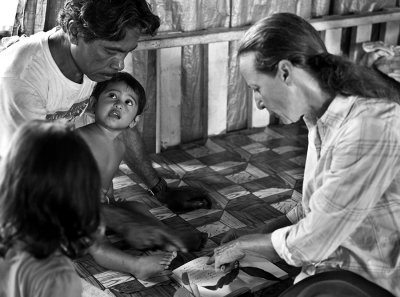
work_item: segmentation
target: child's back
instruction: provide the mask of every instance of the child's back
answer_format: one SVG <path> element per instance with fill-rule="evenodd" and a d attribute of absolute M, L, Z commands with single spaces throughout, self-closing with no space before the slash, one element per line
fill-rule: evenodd
<path fill-rule="evenodd" d="M 86 251 L 93 241 L 100 222 L 99 206 L 100 178 L 96 163 L 88 147 L 82 138 L 65 126 L 41 121 L 32 121 L 22 126 L 15 134 L 7 155 L 1 160 L 0 175 L 0 296 L 16 296 L 21 297 L 44 296 L 74 297 L 81 296 L 81 282 L 70 259 L 79 255 Z"/>
<path fill-rule="evenodd" d="M 0 296 L 26 297 L 25 296 L 33 297 L 37 296 L 44 297 L 63 296 L 67 297 L 71 296 L 80 296 L 82 290 L 80 278 L 78 277 L 70 260 L 62 254 L 55 254 L 41 260 L 37 259 L 27 252 L 16 248 L 8 250 L 4 259 L 0 259 L 0 273 L 1 277 L 0 284 Z"/>

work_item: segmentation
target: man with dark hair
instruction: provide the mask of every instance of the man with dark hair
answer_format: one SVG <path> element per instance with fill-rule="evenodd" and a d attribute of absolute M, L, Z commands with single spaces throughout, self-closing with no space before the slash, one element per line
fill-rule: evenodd
<path fill-rule="evenodd" d="M 89 98 L 95 83 L 107 80 L 124 68 L 124 60 L 128 53 L 136 48 L 141 34 L 155 34 L 160 24 L 159 18 L 151 12 L 149 5 L 145 0 L 68 0 L 59 15 L 59 26 L 47 32 L 40 32 L 28 38 L 24 38 L 0 53 L 0 121 L 0 157 L 4 154 L 7 144 L 18 126 L 31 119 L 63 120 L 79 127 L 94 121 L 86 110 L 90 109 Z M 136 127 L 125 131 L 121 136 L 126 146 L 125 162 L 140 176 L 157 199 L 179 212 L 210 206 L 208 197 L 192 189 L 170 189 L 153 168 L 144 148 L 144 144 Z M 170 234 L 164 234 L 163 239 L 167 241 Z"/>
<path fill-rule="evenodd" d="M 0 122 L 0 157 L 14 131 L 22 123 L 30 119 L 64 120 L 73 123 L 77 128 L 92 121 L 85 112 L 89 104 L 89 97 L 95 83 L 107 80 L 114 74 L 124 68 L 124 60 L 128 53 L 135 49 L 141 34 L 155 34 L 160 24 L 159 18 L 152 13 L 148 4 L 145 0 L 134 1 L 130 0 L 109 1 L 69 0 L 60 12 L 58 19 L 60 26 L 46 32 L 41 32 L 24 39 L 0 53 L 0 111 L 2 115 Z M 132 170 L 140 176 L 157 199 L 180 212 L 210 206 L 210 199 L 203 194 L 189 189 L 169 189 L 163 179 L 158 176 L 145 152 L 144 144 L 136 128 L 127 130 L 121 137 L 126 141 L 127 151 L 125 160 Z"/>

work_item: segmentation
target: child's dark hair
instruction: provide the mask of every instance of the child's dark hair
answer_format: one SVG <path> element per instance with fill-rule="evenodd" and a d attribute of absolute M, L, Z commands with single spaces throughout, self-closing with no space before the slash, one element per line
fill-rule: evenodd
<path fill-rule="evenodd" d="M 14 136 L 9 150 L 5 158 L 1 160 L 0 175 L 0 244 L 3 253 L 18 242 L 22 243 L 23 249 L 39 259 L 48 257 L 59 249 L 68 257 L 75 257 L 88 248 L 99 225 L 100 219 L 100 197 L 101 181 L 97 165 L 88 146 L 80 136 L 64 125 L 36 120 L 27 123 L 20 127 Z"/>
<path fill-rule="evenodd" d="M 143 111 L 146 105 L 146 97 L 144 89 L 140 83 L 130 74 L 126 72 L 119 72 L 114 74 L 110 80 L 105 81 L 97 83 L 91 95 L 97 99 L 98 99 L 101 93 L 105 90 L 109 83 L 116 82 L 123 82 L 127 84 L 138 96 L 138 103 L 137 101 L 138 106 L 137 115 L 140 115 Z"/>

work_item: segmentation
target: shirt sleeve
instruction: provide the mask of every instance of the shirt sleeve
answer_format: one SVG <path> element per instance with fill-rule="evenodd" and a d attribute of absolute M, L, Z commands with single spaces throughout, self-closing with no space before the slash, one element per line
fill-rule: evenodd
<path fill-rule="evenodd" d="M 294 224 L 295 224 L 301 220 L 304 216 L 304 212 L 303 208 L 302 203 L 300 200 L 286 215 L 286 216 L 291 223 Z"/>
<path fill-rule="evenodd" d="M 71 270 L 57 272 L 48 277 L 42 281 L 36 292 L 35 297 L 52 297 L 56 296 L 61 297 L 81 297 L 82 293 L 82 284 L 80 279 L 78 275 L 71 269 Z"/>
<path fill-rule="evenodd" d="M 295 225 L 277 230 L 272 234 L 272 243 L 277 253 L 289 264 L 296 266 L 301 266 L 307 264 L 315 264 L 325 259 L 335 251 L 362 223 L 372 208 L 376 207 L 383 194 L 388 188 L 399 171 L 399 154 L 400 150 L 398 124 L 379 118 L 360 117 L 351 120 L 342 127 L 336 142 L 332 147 L 326 148 L 326 154 L 332 154 L 332 160 L 322 175 L 321 186 L 310 196 L 310 213 Z"/>
<path fill-rule="evenodd" d="M 2 115 L 3 121 L 6 125 L 8 129 L 15 129 L 24 122 L 31 119 L 45 119 L 46 111 L 45 99 L 40 96 L 38 91 L 32 86 L 20 79 L 12 78 L 1 78 L 0 83 L 1 86 L 0 91 L 1 104 L 0 102 L 0 111 Z"/>

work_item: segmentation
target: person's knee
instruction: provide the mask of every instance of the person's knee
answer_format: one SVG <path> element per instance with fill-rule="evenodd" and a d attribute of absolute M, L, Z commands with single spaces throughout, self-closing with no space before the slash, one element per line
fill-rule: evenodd
<path fill-rule="evenodd" d="M 307 297 L 311 296 L 318 297 L 341 297 L 345 296 L 360 297 L 395 297 L 390 292 L 355 273 L 344 270 L 323 272 L 309 277 L 297 283 L 282 293 L 279 297 Z"/>

